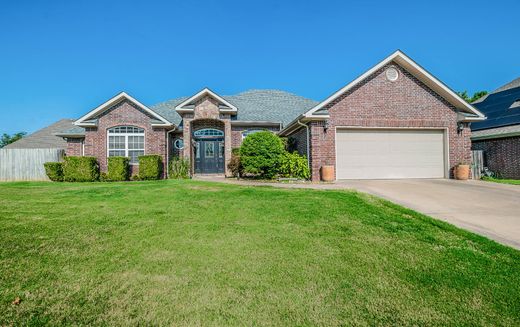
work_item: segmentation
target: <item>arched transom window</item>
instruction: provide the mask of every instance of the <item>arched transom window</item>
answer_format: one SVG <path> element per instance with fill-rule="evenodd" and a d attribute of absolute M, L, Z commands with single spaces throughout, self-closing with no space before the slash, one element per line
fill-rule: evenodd
<path fill-rule="evenodd" d="M 138 164 L 138 156 L 144 155 L 145 153 L 144 129 L 132 126 L 120 126 L 108 129 L 107 145 L 108 153 L 108 157 L 117 156 L 124 156 L 130 158 L 130 164 Z"/>
<path fill-rule="evenodd" d="M 224 136 L 224 132 L 220 130 L 216 129 L 208 128 L 206 129 L 201 129 L 194 132 L 194 136 L 197 137 L 207 137 L 205 138 L 211 137 L 209 138 L 216 137 L 222 137 Z"/>

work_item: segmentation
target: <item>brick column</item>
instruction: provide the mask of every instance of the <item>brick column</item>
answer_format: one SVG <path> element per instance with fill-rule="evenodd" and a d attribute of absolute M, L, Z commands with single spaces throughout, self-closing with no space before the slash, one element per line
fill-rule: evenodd
<path fill-rule="evenodd" d="M 231 159 L 232 147 L 232 139 L 231 124 L 231 120 L 229 119 L 225 119 L 224 121 L 223 119 L 224 125 L 224 140 L 225 154 L 224 158 L 225 166 L 225 175 L 228 177 L 232 176 L 231 172 L 228 167 L 228 164 Z"/>

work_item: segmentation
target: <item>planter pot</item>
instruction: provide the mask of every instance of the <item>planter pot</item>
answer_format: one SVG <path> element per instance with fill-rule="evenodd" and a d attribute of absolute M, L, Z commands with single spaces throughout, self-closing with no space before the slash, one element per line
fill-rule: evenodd
<path fill-rule="evenodd" d="M 334 175 L 334 166 L 330 166 L 322 166 L 321 169 L 321 180 L 327 182 L 331 182 L 335 180 Z"/>
<path fill-rule="evenodd" d="M 470 167 L 469 165 L 457 165 L 455 169 L 455 178 L 458 180 L 468 180 L 469 177 Z"/>

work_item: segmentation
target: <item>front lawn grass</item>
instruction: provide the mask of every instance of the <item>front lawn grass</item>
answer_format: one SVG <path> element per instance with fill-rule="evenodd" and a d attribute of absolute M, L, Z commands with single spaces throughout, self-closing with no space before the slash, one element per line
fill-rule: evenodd
<path fill-rule="evenodd" d="M 317 325 L 328 326 L 351 325 L 461 325 L 520 326 L 520 252 L 375 197 L 353 192 L 251 187 L 192 181 L 158 181 L 123 183 L 0 183 L 0 325 L 239 325 Z M 11 304 L 16 297 L 22 298 L 20 305 Z"/>
<path fill-rule="evenodd" d="M 481 179 L 487 181 L 492 182 L 505 184 L 516 185 L 520 185 L 520 180 L 508 179 L 501 179 L 489 177 L 484 177 Z"/>

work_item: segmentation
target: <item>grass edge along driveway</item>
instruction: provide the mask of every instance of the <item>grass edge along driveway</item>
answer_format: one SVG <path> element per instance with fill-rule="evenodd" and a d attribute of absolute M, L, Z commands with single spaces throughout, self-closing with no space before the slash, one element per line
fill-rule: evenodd
<path fill-rule="evenodd" d="M 518 251 L 381 199 L 357 192 L 250 187 L 195 181 L 159 181 L 151 182 L 74 184 L 70 183 L 0 183 L 0 325 L 71 325 L 281 325 L 520 325 L 520 255 Z M 20 305 L 11 304 L 15 297 L 21 297 Z"/>

